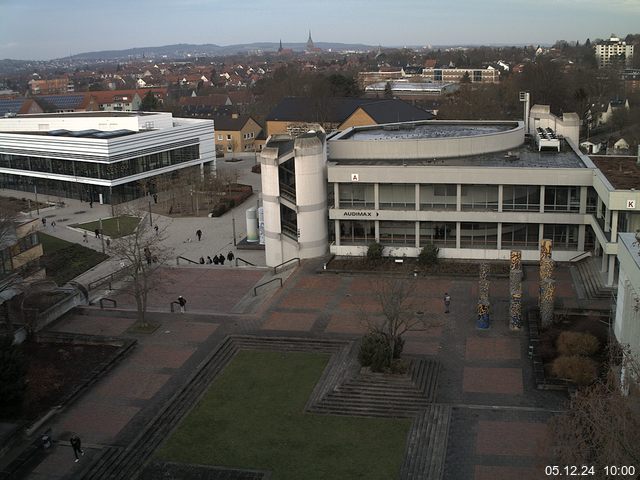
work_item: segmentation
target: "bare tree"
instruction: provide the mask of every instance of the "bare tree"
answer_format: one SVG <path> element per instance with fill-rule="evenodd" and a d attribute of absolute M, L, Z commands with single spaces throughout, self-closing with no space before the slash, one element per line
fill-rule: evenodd
<path fill-rule="evenodd" d="M 640 403 L 638 399 L 640 374 L 640 365 L 627 346 L 621 351 L 611 355 L 609 375 L 605 379 L 578 391 L 572 398 L 568 410 L 553 419 L 551 431 L 555 454 L 559 462 L 566 465 L 593 465 L 605 476 L 603 467 L 610 465 L 640 465 Z M 609 475 L 600 478 L 619 478 L 619 476 Z M 620 383 L 621 373 L 625 380 Z"/>
<path fill-rule="evenodd" d="M 374 296 L 382 311 L 382 318 L 377 320 L 371 318 L 369 314 L 363 310 L 359 311 L 362 319 L 368 324 L 370 332 L 382 333 L 388 343 L 391 355 L 389 361 L 397 356 L 398 345 L 402 342 L 403 335 L 410 331 L 423 331 L 437 326 L 438 322 L 426 315 L 425 310 L 420 301 L 420 296 L 416 294 L 417 279 L 385 279 L 372 284 Z"/>
<path fill-rule="evenodd" d="M 136 212 L 128 212 L 134 216 L 143 217 L 138 226 L 132 234 L 112 240 L 108 251 L 125 265 L 125 277 L 127 285 L 122 291 L 132 296 L 136 302 L 137 316 L 137 325 L 143 328 L 151 326 L 146 317 L 149 293 L 154 287 L 158 287 L 157 270 L 171 258 L 172 250 L 164 245 L 166 228 L 156 226 L 152 227 L 144 214 Z M 154 227 L 158 227 L 157 232 Z"/>

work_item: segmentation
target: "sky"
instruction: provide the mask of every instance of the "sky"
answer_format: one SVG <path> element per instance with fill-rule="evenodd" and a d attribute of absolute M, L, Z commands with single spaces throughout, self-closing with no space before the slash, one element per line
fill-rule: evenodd
<path fill-rule="evenodd" d="M 551 44 L 560 39 L 572 41 L 609 37 L 612 32 L 622 37 L 629 33 L 640 33 L 640 0 L 302 0 L 60 0 L 0 0 L 0 58 L 43 60 L 63 57 L 83 52 L 167 45 L 177 43 L 211 43 L 221 45 L 260 42 L 306 42 L 309 29 L 315 42 L 359 43 L 385 46 L 475 44 Z"/>

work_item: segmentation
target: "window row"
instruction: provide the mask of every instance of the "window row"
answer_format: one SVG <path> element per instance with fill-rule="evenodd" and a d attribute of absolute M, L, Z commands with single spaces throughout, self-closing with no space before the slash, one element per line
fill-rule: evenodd
<path fill-rule="evenodd" d="M 456 248 L 457 227 L 455 222 L 419 222 L 419 228 L 416 232 L 416 222 L 404 221 L 379 221 L 379 242 L 386 246 L 399 246 L 416 247 L 416 233 L 419 235 L 419 247 L 430 243 L 440 247 Z M 498 249 L 498 223 L 489 223 L 460 222 L 460 248 Z M 539 236 L 540 232 L 538 224 L 516 224 L 502 223 L 501 248 L 537 249 L 539 245 Z M 375 241 L 375 221 L 359 220 L 340 220 L 340 245 L 367 245 Z M 575 250 L 578 246 L 578 225 L 545 224 L 543 228 L 543 238 L 551 238 L 555 248 L 561 250 Z"/>
<path fill-rule="evenodd" d="M 502 211 L 541 211 L 541 186 L 519 185 L 503 185 Z M 420 210 L 457 210 L 457 184 L 419 184 Z M 462 211 L 498 211 L 499 185 L 462 185 L 460 202 Z M 416 210 L 416 191 L 415 184 L 379 184 L 379 209 Z M 580 205 L 580 187 L 547 186 L 544 193 L 544 210 L 559 212 L 578 212 Z M 355 183 L 347 184 L 340 183 L 339 188 L 339 208 L 375 208 L 374 184 Z M 595 211 L 597 195 L 593 189 L 589 189 L 587 197 L 587 212 Z"/>
<path fill-rule="evenodd" d="M 88 162 L 41 157 L 34 157 L 5 154 L 0 154 L 0 168 L 9 168 L 27 171 L 32 171 L 88 178 L 95 178 L 111 180 L 129 176 L 197 159 L 199 158 L 199 145 L 193 145 L 163 152 L 142 156 L 108 164 L 102 163 Z"/>

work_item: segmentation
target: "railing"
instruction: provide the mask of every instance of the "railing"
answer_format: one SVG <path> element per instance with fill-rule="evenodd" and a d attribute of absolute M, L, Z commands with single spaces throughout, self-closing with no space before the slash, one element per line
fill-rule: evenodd
<path fill-rule="evenodd" d="M 236 268 L 238 265 L 238 261 L 240 261 L 247 265 L 253 266 L 257 266 L 256 265 L 240 257 L 236 257 L 235 260 L 235 264 Z"/>
<path fill-rule="evenodd" d="M 283 266 L 294 261 L 297 261 L 298 265 L 300 265 L 300 258 L 296 257 L 288 260 L 280 264 L 273 267 L 273 273 L 276 274 L 278 268 Z"/>
<path fill-rule="evenodd" d="M 585 251 L 580 254 L 575 256 L 568 261 L 572 263 L 575 262 L 577 262 L 585 258 L 591 257 L 592 253 L 591 251 Z"/>
<path fill-rule="evenodd" d="M 270 280 L 254 287 L 254 296 L 257 296 L 257 289 L 261 287 L 265 286 L 275 281 L 279 281 L 280 283 L 280 289 L 283 285 L 283 283 L 282 278 L 278 277 Z"/>
<path fill-rule="evenodd" d="M 112 290 L 112 283 L 123 273 L 131 267 L 129 266 L 120 269 L 108 275 L 102 277 L 88 284 L 87 289 L 90 291 L 106 283 L 108 283 L 109 290 Z"/>
<path fill-rule="evenodd" d="M 115 299 L 107 298 L 102 298 L 99 300 L 100 308 L 103 309 L 104 309 L 104 302 L 110 302 L 113 304 L 111 305 L 113 308 L 117 308 L 117 302 Z"/>
<path fill-rule="evenodd" d="M 178 256 L 177 258 L 176 256 L 176 264 L 179 265 L 180 258 L 181 259 L 187 261 L 187 262 L 199 265 L 200 263 L 187 258 L 182 256 Z"/>

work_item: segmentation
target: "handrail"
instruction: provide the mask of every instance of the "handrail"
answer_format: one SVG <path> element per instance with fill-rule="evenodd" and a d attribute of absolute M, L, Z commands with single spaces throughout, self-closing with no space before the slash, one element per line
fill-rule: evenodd
<path fill-rule="evenodd" d="M 240 257 L 236 257 L 235 260 L 235 265 L 237 268 L 238 264 L 238 260 L 242 261 L 243 262 L 248 265 L 252 266 L 256 266 L 256 265 Z"/>
<path fill-rule="evenodd" d="M 130 266 L 126 266 L 121 268 L 118 270 L 102 277 L 92 282 L 87 285 L 87 289 L 90 291 L 102 284 L 108 282 L 109 290 L 113 289 L 112 288 L 112 283 L 116 278 L 119 275 L 130 268 Z"/>
<path fill-rule="evenodd" d="M 176 264 L 179 265 L 179 260 L 182 259 L 187 261 L 191 263 L 199 265 L 199 262 L 197 262 L 182 256 L 178 256 L 177 258 L 176 256 Z"/>
<path fill-rule="evenodd" d="M 299 266 L 301 263 L 300 258 L 296 257 L 291 259 L 290 259 L 280 264 L 273 267 L 273 273 L 276 274 L 278 268 L 296 260 Z"/>
<path fill-rule="evenodd" d="M 583 252 L 568 260 L 572 263 L 583 259 L 584 258 L 590 257 L 592 254 L 592 252 L 590 251 L 587 251 Z"/>
<path fill-rule="evenodd" d="M 278 277 L 270 280 L 254 287 L 254 296 L 257 296 L 257 289 L 259 288 L 275 281 L 279 281 L 280 283 L 280 289 L 283 285 L 283 283 L 282 278 Z"/>
<path fill-rule="evenodd" d="M 101 298 L 99 301 L 100 307 L 101 309 L 105 309 L 104 308 L 103 302 L 105 301 L 112 302 L 113 305 L 112 306 L 113 308 L 117 308 L 117 302 L 115 299 L 107 298 Z"/>

